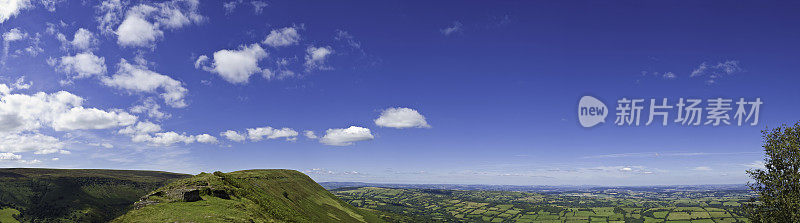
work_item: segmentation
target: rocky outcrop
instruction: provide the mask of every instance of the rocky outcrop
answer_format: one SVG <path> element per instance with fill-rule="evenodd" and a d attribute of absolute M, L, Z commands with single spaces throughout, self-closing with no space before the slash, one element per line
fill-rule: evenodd
<path fill-rule="evenodd" d="M 193 190 L 184 191 L 183 194 L 183 201 L 186 202 L 193 202 L 197 201 L 202 200 L 201 196 L 200 195 L 200 190 L 195 189 Z"/>

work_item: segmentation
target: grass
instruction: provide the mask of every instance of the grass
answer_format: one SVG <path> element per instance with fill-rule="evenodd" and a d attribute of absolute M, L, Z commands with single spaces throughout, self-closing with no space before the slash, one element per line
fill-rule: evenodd
<path fill-rule="evenodd" d="M 0 209 L 0 223 L 19 223 L 19 221 L 13 217 L 16 215 L 19 215 L 20 213 L 18 210 L 10 208 L 4 208 Z"/>
<path fill-rule="evenodd" d="M 149 196 L 144 202 L 159 202 L 154 205 L 147 205 L 137 210 L 133 210 L 112 222 L 275 222 L 379 222 L 379 217 L 371 212 L 358 209 L 340 200 L 304 174 L 291 170 L 247 170 L 228 173 L 217 172 L 213 174 L 203 173 L 191 178 L 179 180 L 154 191 L 155 194 L 161 192 L 162 196 Z M 203 190 L 201 201 L 191 202 L 183 202 L 182 196 L 168 196 L 176 191 L 195 190 Z M 223 191 L 231 196 L 229 200 L 216 197 L 210 192 L 205 191 Z"/>

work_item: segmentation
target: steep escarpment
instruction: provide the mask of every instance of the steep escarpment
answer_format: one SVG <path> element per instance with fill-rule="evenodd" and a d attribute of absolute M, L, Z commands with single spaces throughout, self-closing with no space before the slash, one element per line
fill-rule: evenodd
<path fill-rule="evenodd" d="M 378 218 L 373 214 L 354 207 L 342 201 L 319 185 L 306 175 L 294 170 L 246 170 L 227 173 L 218 172 L 212 173 L 202 173 L 193 177 L 176 181 L 149 193 L 134 205 L 134 209 L 112 222 L 379 222 Z"/>
<path fill-rule="evenodd" d="M 187 178 L 192 175 L 153 171 L 119 170 L 87 169 L 52 169 L 12 168 L 10 169 L 0 169 L 0 209 L 20 212 L 12 217 L 22 222 L 105 222 L 113 219 L 127 212 L 140 197 L 176 179 Z"/>

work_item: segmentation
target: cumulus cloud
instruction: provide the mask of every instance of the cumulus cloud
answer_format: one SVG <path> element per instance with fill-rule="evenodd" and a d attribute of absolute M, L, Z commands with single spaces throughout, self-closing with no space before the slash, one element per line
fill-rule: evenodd
<path fill-rule="evenodd" d="M 22 157 L 23 156 L 12 153 L 0 153 L 0 160 L 20 160 Z"/>
<path fill-rule="evenodd" d="M 147 143 L 152 146 L 170 146 L 177 143 L 190 144 L 195 142 L 206 143 L 216 143 L 217 139 L 214 137 L 207 134 L 191 135 L 184 133 L 177 133 L 173 131 L 163 132 L 160 125 L 150 122 L 139 122 L 134 125 L 129 126 L 118 131 L 118 133 L 130 136 L 133 142 L 142 142 Z"/>
<path fill-rule="evenodd" d="M 53 93 L 40 92 L 31 94 L 12 93 L 3 89 L 8 88 L 5 84 L 0 84 L 0 135 L 0 152 L 33 152 L 39 154 L 60 153 L 68 155 L 69 151 L 64 150 L 65 143 L 61 142 L 58 138 L 40 133 L 42 129 L 50 128 L 54 131 L 87 130 L 94 129 L 106 129 L 127 126 L 135 123 L 137 117 L 120 110 L 104 110 L 96 108 L 87 108 L 83 106 L 84 99 L 71 93 L 64 91 Z M 17 83 L 12 84 L 13 88 L 29 88 L 31 83 L 25 83 L 23 78 L 19 78 Z"/>
<path fill-rule="evenodd" d="M 160 95 L 164 100 L 166 104 L 176 108 L 182 108 L 187 106 L 184 99 L 188 90 L 184 88 L 182 82 L 176 80 L 168 76 L 160 74 L 150 70 L 143 66 L 130 64 L 122 58 L 119 64 L 117 73 L 110 77 L 104 77 L 100 80 L 107 86 L 113 87 L 134 92 L 143 92 L 150 93 L 160 91 Z"/>
<path fill-rule="evenodd" d="M 382 127 L 401 128 L 410 128 L 414 127 L 419 128 L 430 128 L 431 126 L 427 123 L 426 118 L 417 111 L 409 108 L 398 107 L 396 108 L 389 108 L 385 110 L 381 113 L 380 117 L 374 120 L 375 124 Z"/>
<path fill-rule="evenodd" d="M 37 154 L 68 153 L 63 150 L 66 144 L 54 137 L 45 135 L 38 133 L 14 133 L 10 134 L 6 133 L 0 133 L 0 152 L 18 153 L 25 152 L 33 152 Z"/>
<path fill-rule="evenodd" d="M 28 8 L 32 6 L 29 0 L 4 0 L 0 2 L 0 24 L 15 16 L 22 10 Z"/>
<path fill-rule="evenodd" d="M 85 108 L 81 106 L 84 99 L 68 92 L 61 91 L 56 93 L 48 94 L 41 92 L 32 95 L 20 94 L 7 94 L 0 98 L 0 132 L 4 131 L 9 132 L 34 131 L 42 127 L 49 126 L 58 131 L 92 129 L 103 129 L 129 125 L 136 121 L 136 117 L 125 112 L 119 111 L 106 111 L 95 108 Z"/>
<path fill-rule="evenodd" d="M 213 144 L 218 143 L 218 139 L 215 137 L 208 134 L 202 134 L 196 136 L 198 142 L 202 143 L 206 143 Z"/>
<path fill-rule="evenodd" d="M 262 43 L 263 43 L 272 47 L 283 47 L 292 45 L 297 44 L 300 40 L 300 36 L 296 28 L 292 27 L 286 27 L 281 29 L 273 30 L 270 33 Z"/>
<path fill-rule="evenodd" d="M 259 141 L 265 138 L 268 139 L 286 138 L 288 141 L 295 140 L 298 135 L 298 132 L 292 129 L 288 128 L 284 128 L 278 129 L 267 126 L 266 127 L 252 128 L 247 129 L 248 138 L 252 141 Z"/>
<path fill-rule="evenodd" d="M 463 30 L 463 26 L 459 21 L 455 21 L 452 26 L 449 26 L 442 29 L 440 31 L 443 35 L 448 36 L 457 33 L 461 33 Z"/>
<path fill-rule="evenodd" d="M 219 134 L 229 140 L 237 142 L 241 142 L 245 140 L 246 136 L 245 135 L 235 131 L 231 130 L 228 130 Z"/>
<path fill-rule="evenodd" d="M 75 49 L 81 51 L 88 51 L 94 48 L 99 44 L 98 40 L 92 32 L 83 28 L 79 28 L 75 33 L 72 40 L 68 40 L 64 34 L 58 33 L 56 37 L 62 44 L 62 48 L 67 49 L 71 49 L 69 48 Z"/>
<path fill-rule="evenodd" d="M 319 47 L 309 46 L 306 50 L 305 61 L 304 65 L 307 71 L 320 70 L 328 70 L 333 69 L 325 63 L 327 59 L 333 53 L 333 49 L 329 46 L 323 47 Z"/>
<path fill-rule="evenodd" d="M 51 59 L 47 62 L 52 66 L 54 66 L 56 71 L 73 75 L 71 78 L 76 79 L 86 78 L 105 74 L 107 70 L 105 63 L 105 58 L 96 56 L 91 52 L 82 52 L 84 53 L 79 53 L 73 56 L 64 56 L 59 59 Z"/>
<path fill-rule="evenodd" d="M 184 134 L 186 133 L 180 134 L 175 132 L 169 131 L 171 132 L 164 132 L 154 133 L 152 136 L 147 134 L 140 135 L 136 135 L 131 139 L 135 142 L 145 142 L 151 145 L 156 146 L 170 146 L 174 144 L 179 143 L 190 144 L 195 142 L 196 140 L 195 136 L 189 135 Z"/>
<path fill-rule="evenodd" d="M 53 122 L 53 128 L 57 131 L 91 129 L 105 129 L 115 127 L 126 126 L 134 124 L 138 117 L 129 114 L 126 112 L 113 111 L 109 112 L 94 108 L 73 107 L 73 108 L 66 112 L 59 115 Z"/>
<path fill-rule="evenodd" d="M 140 4 L 132 7 L 126 11 L 125 16 L 120 25 L 117 27 L 115 32 L 118 37 L 117 41 L 119 45 L 133 47 L 152 47 L 155 42 L 163 37 L 164 29 L 177 29 L 195 23 L 195 24 L 200 22 L 205 18 L 198 12 L 199 0 L 175 0 L 152 4 Z M 123 7 L 122 3 L 118 3 L 114 1 L 109 1 L 109 4 L 101 4 L 101 9 L 105 11 L 100 23 L 108 21 L 110 24 L 118 20 L 119 15 L 107 15 L 107 13 L 119 13 L 119 8 Z"/>
<path fill-rule="evenodd" d="M 314 132 L 310 130 L 306 130 L 305 132 L 304 130 L 304 136 L 310 139 L 317 139 L 318 137 Z"/>
<path fill-rule="evenodd" d="M 147 121 L 143 122 L 139 122 L 135 124 L 137 125 L 132 125 L 124 128 L 118 131 L 118 133 L 122 134 L 131 135 L 141 135 L 153 133 L 161 131 L 161 126 L 157 124 L 150 122 L 145 122 Z"/>
<path fill-rule="evenodd" d="M 171 115 L 164 112 L 160 110 L 161 106 L 152 98 L 148 97 L 141 104 L 133 106 L 129 110 L 130 112 L 138 114 L 142 113 L 143 114 L 147 114 L 148 117 L 153 118 L 158 120 L 165 119 L 171 117 Z"/>
<path fill-rule="evenodd" d="M 337 146 L 346 146 L 354 144 L 354 142 L 370 140 L 374 139 L 374 137 L 371 133 L 370 129 L 356 126 L 352 126 L 342 129 L 330 129 L 326 130 L 326 133 L 320 140 L 323 144 Z"/>
<path fill-rule="evenodd" d="M 18 78 L 17 78 L 15 82 L 12 84 L 8 85 L 4 84 L 0 84 L 0 96 L 4 95 L 9 94 L 13 91 L 18 90 L 22 90 L 31 88 L 32 82 L 25 82 L 25 78 L 26 77 L 22 76 Z M 1 123 L 0 126 L 2 126 Z"/>
<path fill-rule="evenodd" d="M 252 44 L 249 46 L 242 46 L 236 50 L 219 50 L 213 54 L 213 65 L 209 67 L 204 64 L 208 57 L 203 56 L 199 57 L 195 64 L 196 67 L 203 67 L 204 70 L 218 74 L 225 80 L 231 83 L 238 84 L 243 84 L 248 82 L 251 75 L 262 72 L 262 69 L 258 66 L 258 62 L 262 59 L 268 56 L 267 52 L 258 44 Z"/>

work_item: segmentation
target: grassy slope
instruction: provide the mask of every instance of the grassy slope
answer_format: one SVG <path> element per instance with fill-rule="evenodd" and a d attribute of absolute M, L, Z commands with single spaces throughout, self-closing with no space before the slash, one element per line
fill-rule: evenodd
<path fill-rule="evenodd" d="M 227 173 L 217 172 L 213 174 L 203 173 L 191 178 L 176 181 L 153 192 L 160 195 L 148 196 L 142 203 L 157 202 L 129 212 L 113 222 L 379 222 L 378 218 L 372 213 L 358 209 L 338 199 L 307 176 L 299 172 L 291 170 L 246 170 Z M 183 191 L 200 189 L 203 200 L 192 202 L 182 202 L 182 196 L 170 196 L 176 191 Z M 229 199 L 218 198 L 223 196 L 215 196 L 213 191 L 222 191 L 226 194 L 231 195 Z"/>
<path fill-rule="evenodd" d="M 0 207 L 10 207 L 20 211 L 20 217 L 23 222 L 37 221 L 42 222 L 101 222 L 110 220 L 125 213 L 135 201 L 149 192 L 175 179 L 188 177 L 190 175 L 151 171 L 111 170 L 88 169 L 84 170 L 52 169 L 28 169 L 16 168 L 14 169 L 0 169 Z"/>

